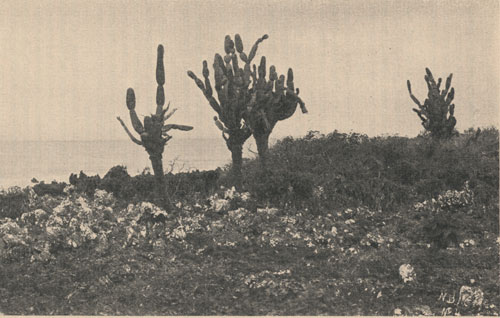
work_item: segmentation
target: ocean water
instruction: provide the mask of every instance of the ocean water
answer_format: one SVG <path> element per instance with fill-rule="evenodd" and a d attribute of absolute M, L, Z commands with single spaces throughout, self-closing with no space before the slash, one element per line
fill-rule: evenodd
<path fill-rule="evenodd" d="M 5 188 L 12 186 L 26 186 L 30 184 L 32 178 L 49 183 L 54 180 L 68 182 L 70 174 L 82 171 L 88 175 L 99 174 L 102 178 L 110 168 L 117 165 L 126 166 L 129 174 L 134 175 L 141 173 L 146 167 L 152 168 L 149 159 L 144 149 L 128 140 L 111 141 L 0 141 L 0 187 Z M 174 139 L 168 142 L 163 155 L 164 170 L 169 171 L 173 168 L 173 172 L 197 170 L 208 170 L 223 166 L 231 162 L 231 155 L 223 139 Z M 256 157 L 252 151 L 257 151 L 254 142 L 251 137 L 244 145 L 244 158 Z"/>

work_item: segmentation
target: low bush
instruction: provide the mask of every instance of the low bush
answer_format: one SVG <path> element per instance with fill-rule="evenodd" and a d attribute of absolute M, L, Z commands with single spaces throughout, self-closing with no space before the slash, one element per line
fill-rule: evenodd
<path fill-rule="evenodd" d="M 29 196 L 27 192 L 18 187 L 12 187 L 8 189 L 0 191 L 0 218 L 9 218 L 14 219 L 18 217 L 25 212 L 29 205 Z"/>

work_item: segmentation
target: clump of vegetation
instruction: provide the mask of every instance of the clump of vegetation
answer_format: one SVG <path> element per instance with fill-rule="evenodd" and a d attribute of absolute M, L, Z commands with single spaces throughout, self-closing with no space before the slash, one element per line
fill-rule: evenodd
<path fill-rule="evenodd" d="M 28 208 L 29 204 L 29 198 L 27 192 L 18 187 L 12 187 L 6 190 L 0 190 L 0 218 L 5 218 L 5 217 L 14 219 L 21 215 Z"/>
<path fill-rule="evenodd" d="M 156 98 L 156 113 L 144 118 L 144 125 L 139 119 L 135 110 L 135 94 L 132 88 L 127 89 L 126 102 L 129 111 L 132 125 L 135 130 L 140 136 L 141 141 L 134 137 L 120 117 L 117 118 L 132 141 L 137 144 L 144 147 L 150 158 L 157 183 L 159 196 L 166 199 L 168 205 L 168 198 L 165 197 L 166 187 L 164 180 L 164 172 L 163 168 L 162 157 L 165 145 L 172 137 L 167 133 L 173 129 L 188 131 L 194 128 L 190 126 L 173 124 L 167 124 L 164 122 L 173 115 L 176 109 L 167 114 L 170 104 L 164 109 L 165 99 L 165 95 L 163 86 L 165 82 L 165 77 L 163 59 L 164 49 L 162 45 L 158 45 L 158 50 L 156 70 L 156 80 L 158 84 Z"/>
<path fill-rule="evenodd" d="M 428 95 L 423 105 L 420 102 L 413 94 L 411 88 L 411 84 L 409 80 L 407 82 L 408 90 L 411 98 L 418 107 L 413 109 L 422 121 L 422 125 L 432 138 L 439 139 L 448 138 L 452 136 L 455 132 L 454 128 L 457 122 L 454 116 L 454 110 L 455 106 L 452 102 L 454 95 L 454 88 L 451 87 L 452 74 L 450 74 L 446 81 L 445 88 L 440 91 L 440 86 L 443 79 L 439 78 L 436 84 L 436 82 L 430 70 L 426 67 L 426 75 L 424 77 L 428 87 Z"/>
<path fill-rule="evenodd" d="M 421 201 L 434 197 L 447 190 L 460 190 L 467 180 L 471 189 L 476 192 L 482 202 L 489 202 L 498 198 L 498 130 L 494 128 L 479 130 L 470 130 L 448 140 L 443 140 L 440 147 L 429 157 L 426 151 L 429 144 L 427 139 L 420 137 L 413 138 L 397 137 L 369 137 L 355 133 L 347 134 L 335 131 L 325 136 L 308 136 L 296 139 L 289 137 L 280 141 L 269 151 L 268 166 L 273 173 L 261 174 L 259 165 L 254 161 L 248 162 L 243 171 L 245 178 L 244 188 L 248 189 L 260 199 L 269 200 L 275 204 L 285 204 L 284 198 L 301 205 L 308 202 L 321 202 L 321 205 L 331 207 L 364 205 L 374 209 L 393 210 L 412 201 Z M 322 191 L 321 198 L 315 198 L 313 194 Z"/>

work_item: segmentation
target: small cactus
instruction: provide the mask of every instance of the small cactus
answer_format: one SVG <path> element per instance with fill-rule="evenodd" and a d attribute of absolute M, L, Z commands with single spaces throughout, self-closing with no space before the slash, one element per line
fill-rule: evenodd
<path fill-rule="evenodd" d="M 455 105 L 451 103 L 454 97 L 454 88 L 451 87 L 452 74 L 449 75 L 446 81 L 445 88 L 440 91 L 440 86 L 442 82 L 441 78 L 436 82 L 430 70 L 426 67 L 426 74 L 424 78 L 428 87 L 428 96 L 423 105 L 420 102 L 413 94 L 411 88 L 411 84 L 409 80 L 407 82 L 408 91 L 412 100 L 419 108 L 413 108 L 421 120 L 423 126 L 430 135 L 432 137 L 436 139 L 448 138 L 452 136 L 455 132 L 454 128 L 456 124 L 456 119 L 454 116 L 454 111 Z"/>
<path fill-rule="evenodd" d="M 164 49 L 160 44 L 157 51 L 156 80 L 158 85 L 157 89 L 156 100 L 157 105 L 155 114 L 145 117 L 142 124 L 135 110 L 136 103 L 134 90 L 131 88 L 127 88 L 126 103 L 129 113 L 133 129 L 140 135 L 140 140 L 135 137 L 129 130 L 121 118 L 117 118 L 127 134 L 133 142 L 144 147 L 150 158 L 155 176 L 159 186 L 160 197 L 165 197 L 166 191 L 162 161 L 162 156 L 165 145 L 172 137 L 167 133 L 173 129 L 188 131 L 194 128 L 190 126 L 173 124 L 166 124 L 165 121 L 175 113 L 176 109 L 171 110 L 168 114 L 170 104 L 165 108 L 163 107 L 165 103 L 165 97 L 163 85 L 165 84 L 165 75 L 163 59 Z"/>

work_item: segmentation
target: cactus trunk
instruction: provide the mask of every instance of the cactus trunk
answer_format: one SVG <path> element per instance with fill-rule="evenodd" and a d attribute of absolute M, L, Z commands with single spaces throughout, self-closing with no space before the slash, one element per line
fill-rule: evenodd
<path fill-rule="evenodd" d="M 229 135 L 226 141 L 227 148 L 231 151 L 232 159 L 232 169 L 231 171 L 234 182 L 234 186 L 239 190 L 241 189 L 242 185 L 242 153 L 243 145 L 247 139 L 251 136 L 251 132 L 244 130 L 239 130 Z"/>
<path fill-rule="evenodd" d="M 230 149 L 232 156 L 232 172 L 234 180 L 234 184 L 237 189 L 240 190 L 242 185 L 242 171 L 241 173 L 242 165 L 242 145 L 235 145 Z"/>
<path fill-rule="evenodd" d="M 268 151 L 269 145 L 268 147 L 270 133 L 256 134 L 254 132 L 254 136 L 256 143 L 260 162 L 263 169 L 265 170 L 267 166 L 267 157 Z"/>
<path fill-rule="evenodd" d="M 166 185 L 164 175 L 162 160 L 162 154 L 160 153 L 154 153 L 156 154 L 151 153 L 149 157 L 151 161 L 153 170 L 157 184 L 158 188 L 158 193 L 160 200 L 162 200 L 165 205 L 165 206 L 169 206 L 169 202 L 167 193 L 166 192 Z"/>

